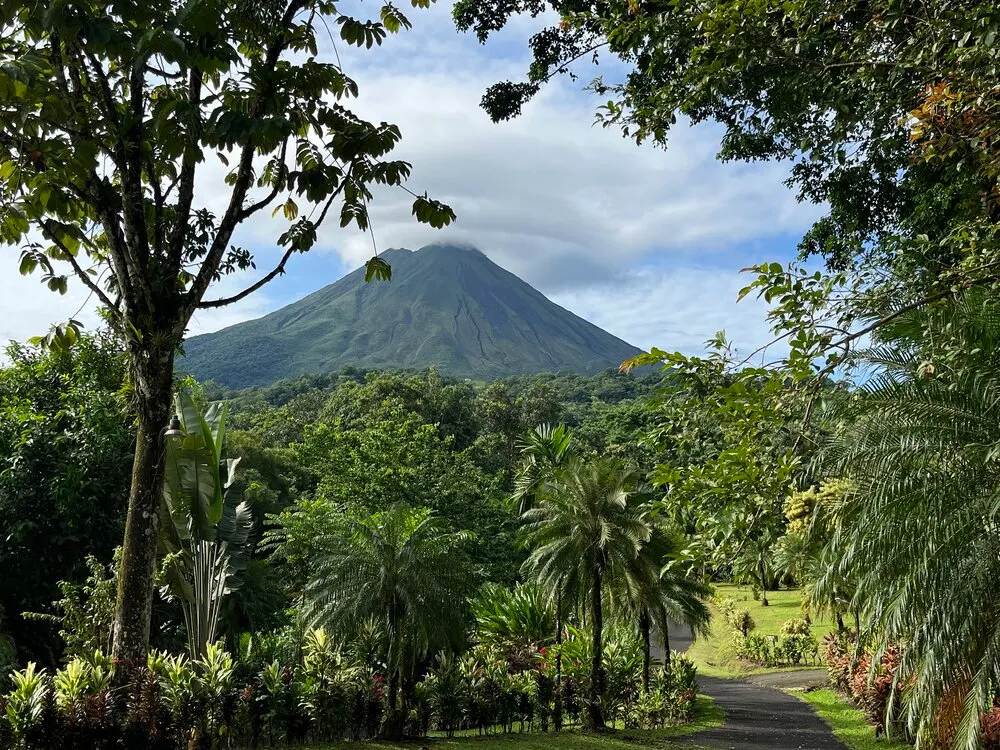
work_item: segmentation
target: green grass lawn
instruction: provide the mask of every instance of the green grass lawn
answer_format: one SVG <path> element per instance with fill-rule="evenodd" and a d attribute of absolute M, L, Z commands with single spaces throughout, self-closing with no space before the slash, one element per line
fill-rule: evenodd
<path fill-rule="evenodd" d="M 710 635 L 697 639 L 688 650 L 687 655 L 694 660 L 701 674 L 717 677 L 734 677 L 782 671 L 792 671 L 807 668 L 816 668 L 823 665 L 809 664 L 798 667 L 761 668 L 749 665 L 737 658 L 733 652 L 732 643 L 732 631 L 718 610 L 712 606 L 713 616 Z M 750 587 L 739 587 L 734 584 L 716 584 L 718 595 L 736 600 L 739 606 L 749 609 L 756 624 L 756 631 L 770 635 L 779 635 L 781 625 L 787 620 L 801 616 L 801 591 L 797 589 L 768 592 L 769 607 L 764 607 L 760 601 L 754 601 Z M 837 626 L 831 618 L 822 618 L 812 615 L 812 631 L 818 640 Z"/>
<path fill-rule="evenodd" d="M 913 750 L 911 745 L 882 737 L 876 737 L 874 729 L 866 720 L 862 712 L 852 706 L 848 701 L 831 689 L 824 689 L 795 694 L 811 704 L 821 719 L 831 727 L 835 736 L 851 750 Z"/>
<path fill-rule="evenodd" d="M 696 746 L 679 744 L 673 740 L 710 728 L 720 726 L 723 721 L 723 712 L 710 698 L 699 696 L 696 719 L 692 724 L 660 730 L 615 730 L 599 735 L 573 730 L 544 734 L 539 732 L 457 737 L 453 738 L 433 737 L 423 740 L 412 740 L 405 743 L 365 742 L 346 742 L 313 746 L 308 750 L 399 750 L 404 747 L 413 749 L 425 746 L 434 750 L 496 750 L 500 748 L 517 748 L 523 750 L 627 750 L 650 748 L 657 750 L 699 750 Z"/>

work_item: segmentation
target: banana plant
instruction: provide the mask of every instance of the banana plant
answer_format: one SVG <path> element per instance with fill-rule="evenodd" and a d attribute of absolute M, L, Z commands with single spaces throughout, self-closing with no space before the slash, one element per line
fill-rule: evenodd
<path fill-rule="evenodd" d="M 181 391 L 175 397 L 175 407 L 182 433 L 168 438 L 159 539 L 164 594 L 179 599 L 184 615 L 191 658 L 204 657 L 208 645 L 216 640 L 222 604 L 225 597 L 239 586 L 239 572 L 245 568 L 249 558 L 252 518 L 249 505 L 229 496 L 239 460 L 224 457 L 227 404 L 212 404 L 203 414 L 188 393 Z"/>

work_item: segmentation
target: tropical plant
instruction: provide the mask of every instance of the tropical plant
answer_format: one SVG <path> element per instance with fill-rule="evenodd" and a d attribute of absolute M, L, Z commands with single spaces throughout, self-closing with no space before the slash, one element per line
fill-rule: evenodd
<path fill-rule="evenodd" d="M 923 741 L 951 736 L 955 747 L 972 749 L 978 745 L 979 714 L 992 708 L 1000 667 L 1000 639 L 997 583 L 1000 579 L 1000 559 L 995 519 L 1000 467 L 1000 375 L 1000 306 L 990 294 L 971 292 L 961 299 L 927 311 L 903 313 L 882 331 L 863 358 L 873 371 L 858 393 L 829 414 L 842 424 L 826 450 L 825 461 L 831 472 L 850 480 L 853 489 L 840 512 L 841 523 L 830 544 L 829 566 L 818 583 L 836 585 L 846 577 L 855 584 L 851 605 L 861 614 L 861 641 L 875 649 L 874 663 L 896 643 L 903 645 L 894 672 L 911 681 L 905 693 L 905 719 Z"/>
<path fill-rule="evenodd" d="M 199 658 L 216 639 L 223 599 L 239 585 L 238 573 L 246 566 L 250 551 L 249 540 L 252 524 L 250 508 L 246 502 L 235 503 L 228 493 L 239 459 L 225 458 L 226 405 L 215 403 L 202 413 L 189 394 L 181 390 L 175 400 L 182 433 L 168 440 L 160 530 L 161 568 L 165 593 L 178 599 L 183 611 L 191 658 Z"/>
<path fill-rule="evenodd" d="M 671 624 L 680 624 L 704 633 L 712 616 L 706 602 L 710 592 L 709 587 L 692 575 L 690 563 L 684 559 L 685 547 L 683 536 L 650 515 L 650 537 L 630 564 L 615 571 L 617 578 L 609 588 L 609 598 L 616 610 L 617 616 L 637 625 L 643 646 L 642 684 L 644 690 L 649 690 L 651 637 L 654 628 L 662 635 L 665 665 L 671 660 L 669 632 Z"/>
<path fill-rule="evenodd" d="M 59 587 L 63 597 L 53 603 L 59 614 L 25 612 L 21 615 L 26 619 L 52 623 L 59 626 L 59 634 L 65 644 L 64 653 L 70 657 L 89 657 L 96 651 L 108 652 L 111 648 L 114 613 L 115 591 L 119 553 L 116 549 L 113 564 L 106 566 L 92 556 L 87 556 L 85 562 L 90 574 L 81 585 L 66 581 L 60 582 Z"/>
<path fill-rule="evenodd" d="M 10 731 L 13 750 L 29 750 L 32 746 L 32 732 L 36 730 L 42 722 L 45 705 L 50 689 L 44 670 L 39 670 L 33 661 L 25 669 L 12 674 L 13 689 L 5 697 L 5 718 Z"/>
<path fill-rule="evenodd" d="M 604 691 L 603 648 L 604 583 L 631 565 L 651 535 L 646 510 L 630 496 L 638 481 L 635 470 L 612 460 L 598 459 L 585 463 L 575 458 L 542 487 L 535 506 L 523 515 L 522 539 L 531 552 L 524 565 L 525 573 L 552 594 L 565 590 L 585 592 L 589 600 L 590 626 L 592 633 L 591 678 L 588 707 L 588 723 L 595 729 L 603 728 L 604 722 L 601 700 Z"/>
<path fill-rule="evenodd" d="M 568 428 L 563 424 L 556 426 L 544 424 L 534 428 L 517 446 L 521 454 L 521 462 L 517 469 L 511 501 L 519 516 L 524 514 L 533 504 L 539 488 L 573 457 L 571 434 Z"/>
<path fill-rule="evenodd" d="M 439 652 L 424 683 L 430 705 L 438 729 L 444 731 L 448 737 L 452 737 L 464 717 L 464 707 L 468 704 L 469 682 L 462 668 L 462 662 L 453 655 L 446 652 Z"/>
<path fill-rule="evenodd" d="M 71 352 L 42 351 L 29 345 L 11 344 L 3 353 L 4 366 L 0 367 L 0 541 L 0 605 L 4 619 L 2 631 L 12 636 L 21 664 L 31 660 L 50 665 L 58 663 L 62 646 L 56 628 L 40 627 L 21 613 L 49 611 L 53 601 L 65 597 L 61 582 L 74 586 L 89 575 L 88 555 L 107 564 L 123 533 L 130 461 L 133 448 L 132 417 L 123 385 L 125 370 L 121 349 L 104 336 L 85 336 Z"/>
<path fill-rule="evenodd" d="M 464 636 L 463 602 L 469 575 L 461 547 L 470 535 L 450 532 L 427 510 L 398 505 L 371 516 L 346 516 L 320 541 L 313 565 L 313 578 L 305 590 L 307 614 L 314 622 L 326 624 L 334 633 L 350 635 L 372 619 L 386 632 L 386 659 L 388 667 L 388 714 L 383 733 L 394 738 L 402 735 L 405 714 L 398 705 L 399 687 L 415 660 L 439 648 L 458 648 Z"/>
<path fill-rule="evenodd" d="M 486 584 L 471 603 L 472 613 L 476 620 L 476 632 L 481 641 L 503 646 L 521 654 L 533 652 L 541 645 L 552 640 L 555 623 L 554 611 L 543 591 L 534 583 L 521 583 L 512 590 L 496 584 Z"/>

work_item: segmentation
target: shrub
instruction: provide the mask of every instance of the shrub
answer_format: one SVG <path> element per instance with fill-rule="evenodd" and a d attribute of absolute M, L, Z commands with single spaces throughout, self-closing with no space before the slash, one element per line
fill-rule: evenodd
<path fill-rule="evenodd" d="M 871 654 L 858 653 L 856 636 L 850 632 L 829 634 L 823 639 L 822 652 L 831 682 L 836 688 L 849 694 L 853 701 L 879 733 L 884 729 L 889 707 L 897 708 L 906 680 L 897 680 L 901 654 L 899 647 L 892 644 L 876 661 Z M 902 731 L 902 726 L 897 722 L 894 729 Z M 898 716 L 898 711 L 892 713 Z"/>
<path fill-rule="evenodd" d="M 854 653 L 854 647 L 851 633 L 832 632 L 823 637 L 821 650 L 823 658 L 827 666 L 827 670 L 830 682 L 836 689 L 842 692 L 849 692 L 851 679 L 851 670 Z"/>
<path fill-rule="evenodd" d="M 768 636 L 758 633 L 751 633 L 743 638 L 738 652 L 739 658 L 765 666 L 773 662 L 775 655 L 773 647 L 773 637 Z"/>
<path fill-rule="evenodd" d="M 851 694 L 858 706 L 865 714 L 869 722 L 876 727 L 877 734 L 883 726 L 889 706 L 899 699 L 899 689 L 893 685 L 901 656 L 898 646 L 890 646 L 875 663 L 871 655 L 865 654 L 859 658 L 851 674 L 850 687 Z"/>
<path fill-rule="evenodd" d="M 438 729 L 446 732 L 448 737 L 452 737 L 456 729 L 460 727 L 469 701 L 469 682 L 461 667 L 462 663 L 449 654 L 440 653 L 423 684 L 432 719 Z"/>
<path fill-rule="evenodd" d="M 755 629 L 756 625 L 749 610 L 744 608 L 734 610 L 729 616 L 728 621 L 731 627 L 746 636 Z"/>
<path fill-rule="evenodd" d="M 385 679 L 369 658 L 351 663 L 323 630 L 312 630 L 297 644 L 295 661 L 263 658 L 286 653 L 284 637 L 240 638 L 235 657 L 217 645 L 210 645 L 199 659 L 153 651 L 127 691 L 112 691 L 112 662 L 98 652 L 87 658 L 75 657 L 51 677 L 33 665 L 11 677 L 14 689 L 0 696 L 0 747 L 28 750 L 214 750 L 278 746 L 368 738 L 376 735 L 386 708 Z M 568 628 L 562 645 L 535 651 L 525 671 L 502 645 L 478 645 L 461 656 L 441 652 L 430 665 L 424 679 L 402 685 L 409 711 L 402 718 L 408 735 L 425 735 L 432 726 L 450 735 L 461 728 L 490 732 L 560 725 L 563 713 L 579 723 L 582 703 L 589 690 L 590 635 L 585 630 Z M 609 629 L 604 662 L 608 687 L 603 701 L 609 718 L 648 728 L 691 720 L 697 695 L 694 664 L 677 653 L 663 672 L 657 670 L 649 694 L 640 695 L 641 645 L 634 632 Z M 563 670 L 558 690 L 555 679 L 555 655 L 561 655 Z"/>
<path fill-rule="evenodd" d="M 983 713 L 980 718 L 981 738 L 983 750 L 1000 750 L 1000 706 L 995 705 L 991 710 Z"/>
<path fill-rule="evenodd" d="M 649 692 L 639 695 L 636 700 L 629 708 L 625 715 L 626 724 L 631 727 L 646 729 L 662 728 L 666 726 L 688 722 L 693 718 L 697 695 L 696 668 L 688 658 L 680 654 L 674 654 L 669 664 L 653 675 Z"/>
<path fill-rule="evenodd" d="M 812 633 L 809 622 L 802 618 L 791 618 L 783 623 L 780 630 L 781 635 L 786 636 L 808 636 Z"/>
<path fill-rule="evenodd" d="M 785 635 L 779 639 L 774 651 L 775 658 L 794 666 L 801 664 L 806 659 L 814 659 L 818 651 L 818 645 L 816 639 L 809 634 L 803 635 Z"/>
<path fill-rule="evenodd" d="M 50 688 L 44 670 L 38 670 L 34 663 L 29 663 L 25 669 L 12 674 L 13 690 L 5 697 L 5 713 L 13 750 L 33 748 L 41 744 L 38 737 L 43 727 L 43 719 Z"/>

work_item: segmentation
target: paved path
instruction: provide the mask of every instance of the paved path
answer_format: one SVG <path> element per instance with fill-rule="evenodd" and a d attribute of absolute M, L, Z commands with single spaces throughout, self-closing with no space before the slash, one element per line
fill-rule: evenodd
<path fill-rule="evenodd" d="M 713 698 L 725 714 L 724 726 L 695 734 L 682 741 L 687 744 L 724 750 L 845 750 L 845 746 L 836 739 L 827 725 L 816 715 L 808 704 L 779 690 L 739 680 L 730 680 L 698 676 L 700 691 Z M 671 645 L 674 650 L 685 651 L 691 642 L 689 629 L 678 626 L 671 628 Z M 662 649 L 658 649 L 657 658 L 662 657 Z"/>
<path fill-rule="evenodd" d="M 819 719 L 808 704 L 794 697 L 774 689 L 755 686 L 743 681 L 698 677 L 701 692 L 712 697 L 725 713 L 724 725 L 686 738 L 687 744 L 730 750 L 845 750 L 845 746 L 836 739 L 827 725 Z"/>

